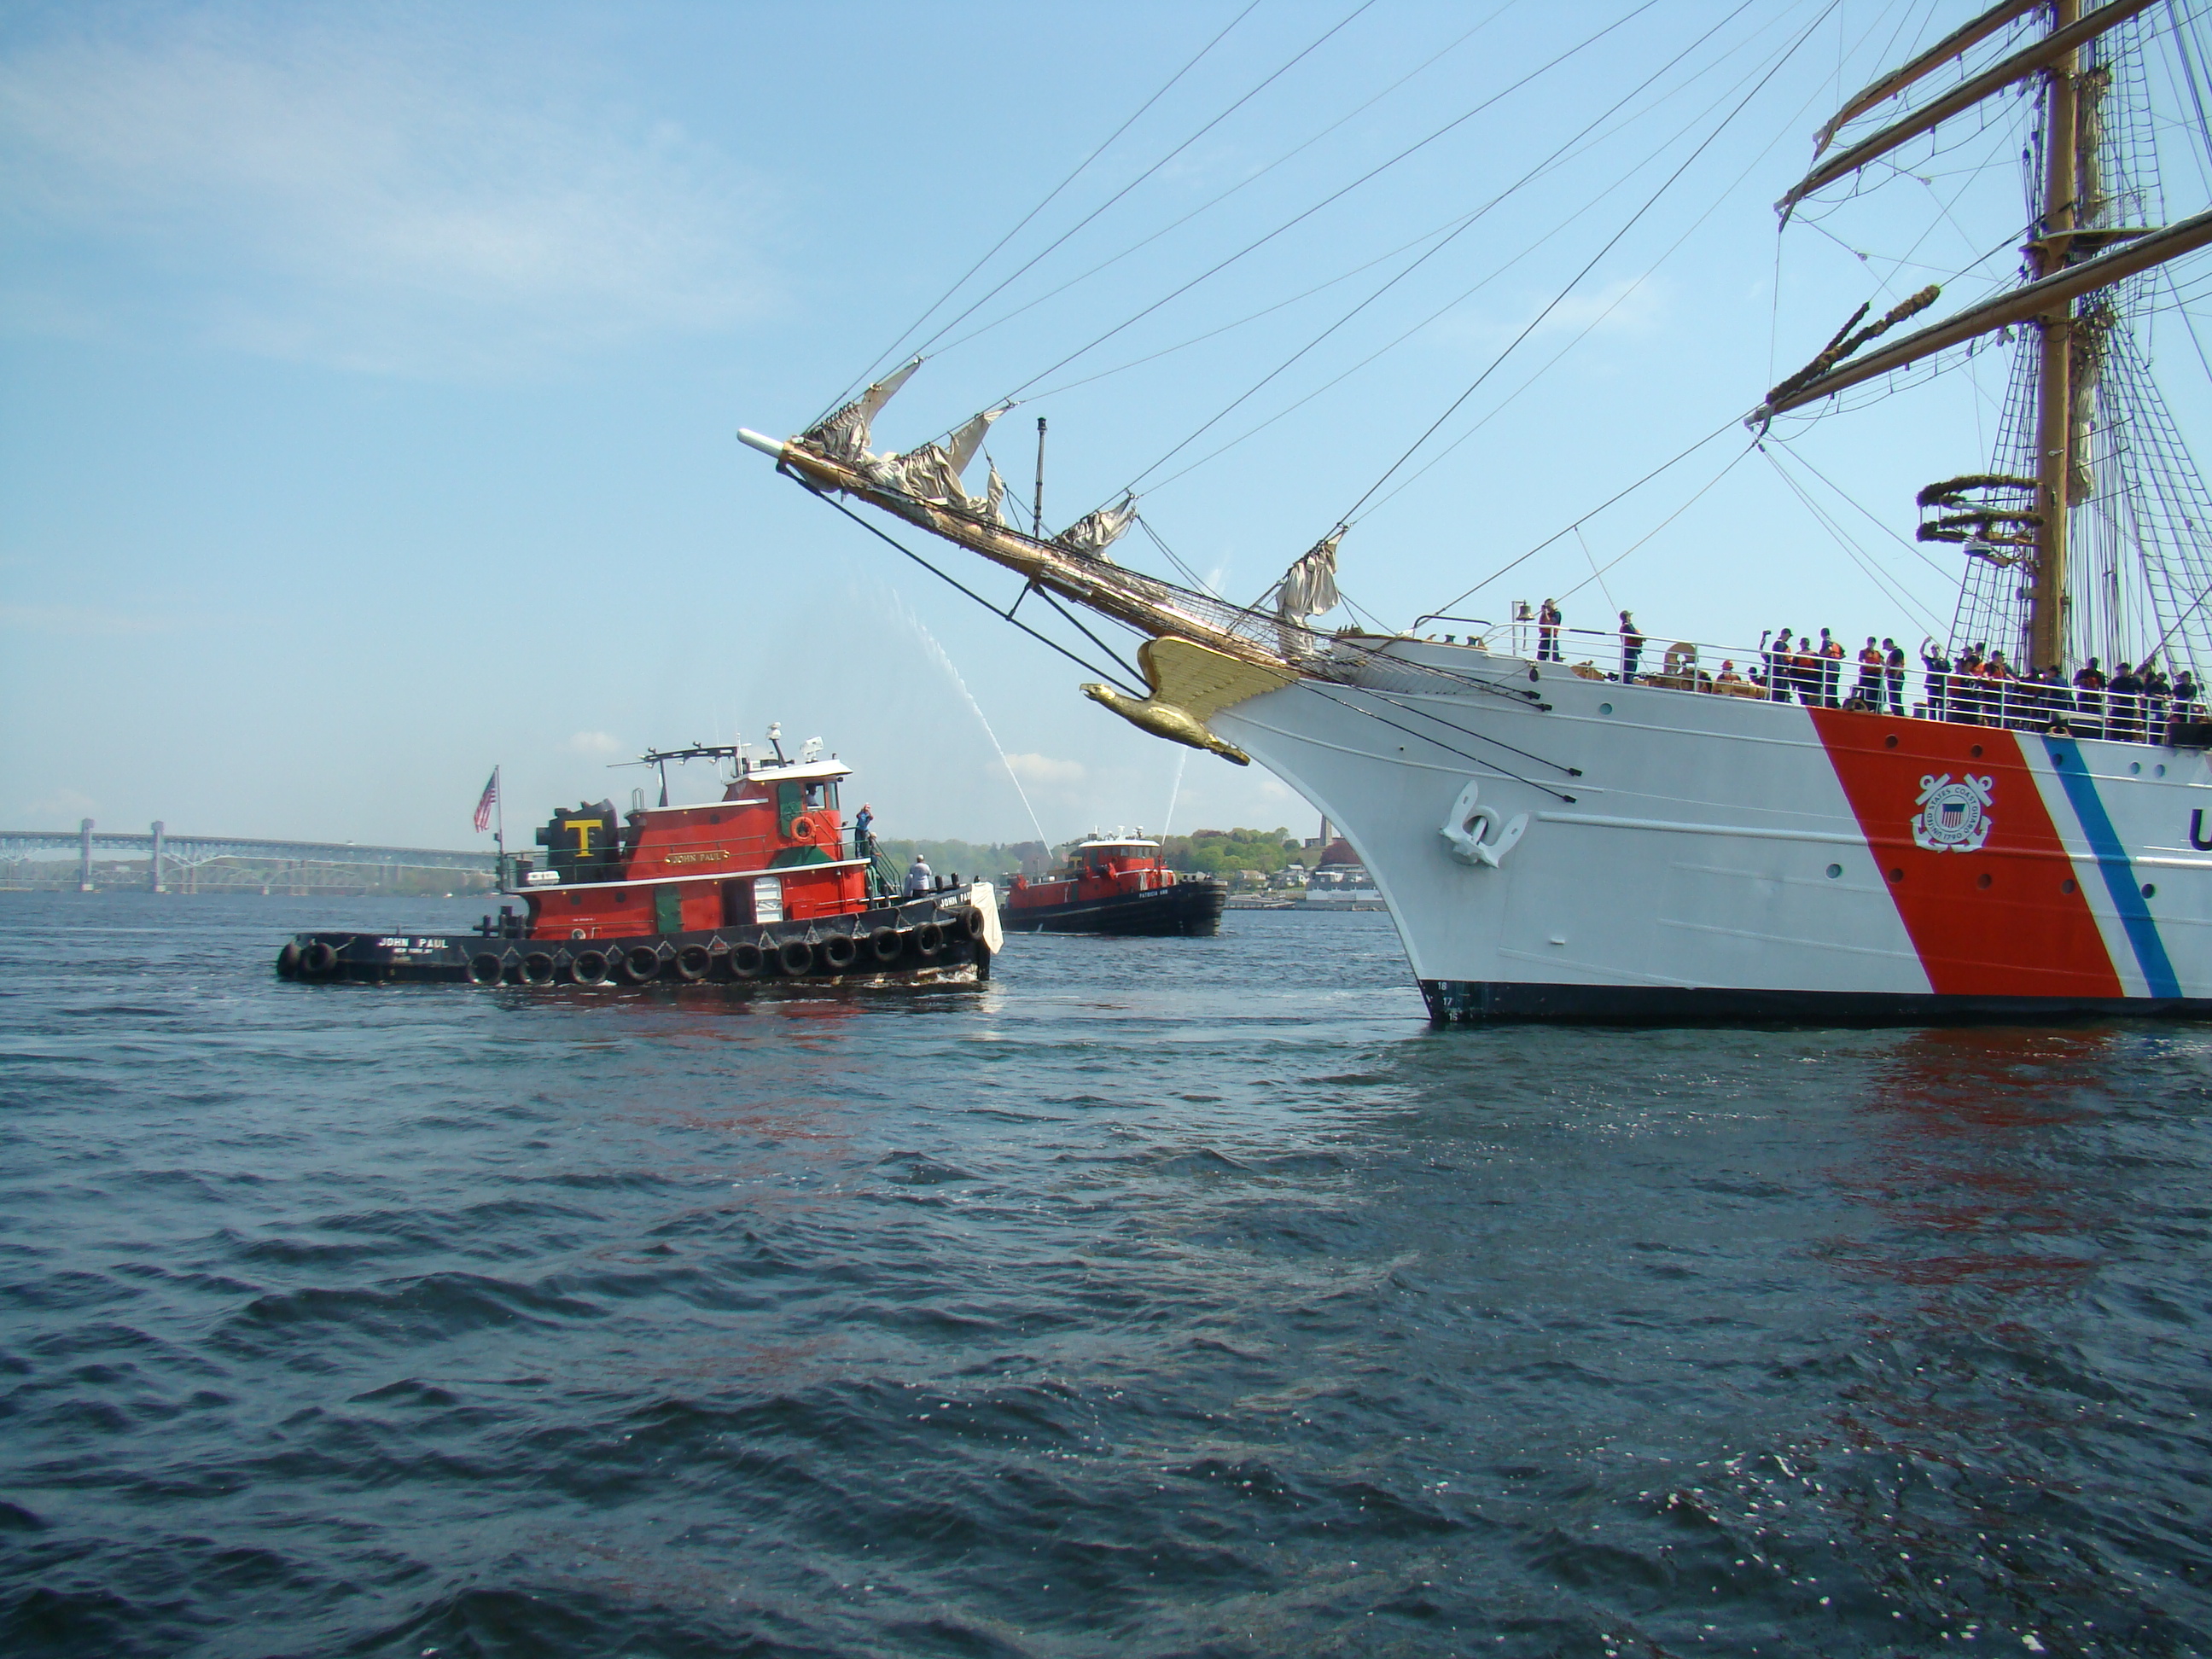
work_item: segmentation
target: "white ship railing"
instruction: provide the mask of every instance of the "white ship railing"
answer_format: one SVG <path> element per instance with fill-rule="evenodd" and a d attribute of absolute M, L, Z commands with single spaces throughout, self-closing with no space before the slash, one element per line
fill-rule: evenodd
<path fill-rule="evenodd" d="M 1440 615 L 1423 621 L 1462 623 L 1475 631 L 1420 635 L 1426 642 L 1465 645 L 1538 662 L 1548 661 L 1582 677 L 1687 692 L 1880 713 L 1899 717 L 2167 746 L 2212 747 L 2212 732 L 2202 730 L 2209 717 L 2204 702 L 2164 694 L 2121 692 L 1918 667 L 1875 670 L 1852 658 L 1817 658 L 1775 652 L 1770 645 L 1746 647 L 1648 636 L 1632 664 L 1617 632 L 1559 627 L 1547 637 L 1534 621 L 1524 618 L 1504 622 Z M 1915 678 L 1921 683 L 1917 699 L 1907 695 Z"/>

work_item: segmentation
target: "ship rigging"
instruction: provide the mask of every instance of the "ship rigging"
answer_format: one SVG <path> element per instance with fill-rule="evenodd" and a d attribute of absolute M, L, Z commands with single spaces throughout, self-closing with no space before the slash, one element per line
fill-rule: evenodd
<path fill-rule="evenodd" d="M 903 453 L 873 448 L 875 420 L 922 362 L 917 355 L 787 441 L 740 434 L 816 493 L 857 501 L 1019 574 L 1023 592 L 1094 613 L 1135 634 L 1146 696 L 1095 682 L 1085 692 L 1146 731 L 1242 763 L 1258 757 L 1342 824 L 1377 880 L 1438 1018 L 1723 1018 L 1788 1014 L 1876 1020 L 2057 1013 L 2081 1009 L 2212 1010 L 2212 861 L 2173 788 L 2212 781 L 2212 727 L 2192 697 L 2212 661 L 2212 504 L 2148 369 L 2148 325 L 2179 293 L 2172 269 L 2212 240 L 2212 210 L 2168 216 L 2155 158 L 2159 120 L 2212 151 L 2202 108 L 2196 15 L 2143 0 L 2007 2 L 1972 18 L 1845 100 L 1817 133 L 1814 165 L 1778 203 L 1787 228 L 1837 186 L 1876 188 L 1911 150 L 1974 118 L 2000 130 L 2025 113 L 2026 227 L 2016 284 L 1942 312 L 1943 280 L 1857 313 L 1744 418 L 1753 436 L 1691 501 L 1802 420 L 1913 384 L 2009 338 L 2016 351 L 1992 456 L 1918 491 L 1917 544 L 1964 554 L 1948 650 L 1910 717 L 1896 690 L 1840 701 L 1832 672 L 1765 656 L 1750 686 L 1711 673 L 1686 640 L 1652 673 L 1624 636 L 1617 674 L 1529 656 L 1522 620 L 1441 641 L 1377 625 L 1322 632 L 1312 624 L 1340 603 L 1339 556 L 1363 511 L 1433 468 L 1468 433 L 1408 465 L 1628 230 L 1662 205 L 1690 161 L 1675 164 L 1595 255 L 1253 605 L 1125 568 L 1109 551 L 1138 520 L 1137 479 L 1057 534 L 1009 525 L 996 465 L 978 495 L 963 482 L 993 422 L 1036 379 L 937 441 Z M 1834 9 L 1831 4 L 1756 61 L 1682 131 L 1692 161 L 1716 144 Z M 1486 206 L 1405 245 L 1411 258 L 1352 309 L 1363 310 L 1483 216 Z M 2160 50 L 2191 102 L 2182 117 L 2154 117 L 2147 60 Z M 1522 75 L 1535 83 L 1649 8 L 1640 6 Z M 1734 417 L 1629 486 L 1628 495 L 1717 441 Z M 1742 13 L 1740 7 L 1635 89 L 1638 96 Z M 2177 670 L 2171 695 L 2126 674 L 2157 661 Z M 1553 161 L 1620 115 L 1619 103 L 1568 140 Z M 1955 684 L 1950 659 L 1964 658 L 1990 686 Z M 1041 380 L 1116 335 L 1124 323 L 1054 364 Z M 1504 195 L 1546 176 L 1540 161 Z"/>

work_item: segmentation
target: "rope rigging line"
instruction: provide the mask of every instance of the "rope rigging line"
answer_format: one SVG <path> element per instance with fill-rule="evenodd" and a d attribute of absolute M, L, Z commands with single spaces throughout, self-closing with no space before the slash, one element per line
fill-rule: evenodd
<path fill-rule="evenodd" d="M 1754 0 L 1745 1 L 1620 99 L 1528 172 L 1468 216 L 1439 241 L 1423 252 L 1130 480 L 1124 491 L 1133 491 L 1146 477 L 1224 419 L 1434 257 L 1442 252 L 1484 216 L 1558 164 L 1561 157 L 1749 8 Z"/>
<path fill-rule="evenodd" d="M 1564 590 L 1559 597 L 1563 599 L 1570 597 L 1593 580 L 1601 582 L 1605 572 L 1612 570 L 1673 523 L 1715 488 L 1758 447 L 1754 439 L 1727 463 L 1712 478 L 1644 535 L 1603 565 L 1594 570 L 1590 579 Z"/>
<path fill-rule="evenodd" d="M 1504 0 L 1478 23 L 1392 83 L 1327 126 L 1193 210 L 1072 278 L 942 346 L 940 353 L 956 349 L 1083 283 L 1198 217 L 1291 161 L 1392 94 L 1485 28 L 1519 0 Z"/>
<path fill-rule="evenodd" d="M 1257 7 L 1261 0 L 1251 0 L 1241 11 L 1089 155 L 897 336 L 891 346 L 832 400 L 824 416 L 852 396 L 899 352 L 901 344 L 920 327 L 1079 176 Z"/>
<path fill-rule="evenodd" d="M 1446 602 L 1438 610 L 1415 618 L 1414 628 L 1438 618 L 1475 593 L 1567 536 L 1738 425 L 1738 418 L 1732 416 L 1711 431 L 1540 543 L 1534 545 L 1482 580 Z"/>
<path fill-rule="evenodd" d="M 1352 712 L 1374 720 L 1457 757 L 1550 795 L 1565 804 L 1576 804 L 1576 797 L 1534 780 L 1521 776 L 1492 762 L 1481 759 L 1382 714 L 1322 690 L 1320 684 L 1308 679 L 1297 683 L 1301 688 Z"/>
<path fill-rule="evenodd" d="M 1882 574 L 1869 556 L 1834 520 L 1783 466 L 1778 456 L 1762 444 L 1758 447 L 1765 460 L 1819 525 L 1893 605 L 1916 615 L 1916 623 L 1931 635 L 1942 625 L 1934 614 L 1899 585 Z"/>
<path fill-rule="evenodd" d="M 1571 777 L 1583 776 L 1583 769 L 1568 765 L 1516 747 L 1480 732 L 1460 726 L 1454 722 L 1401 698 L 1371 687 L 1358 687 L 1364 694 L 1378 699 L 1415 716 L 1430 720 L 1462 736 L 1489 744 L 1539 764 L 1549 767 Z"/>
<path fill-rule="evenodd" d="M 1583 51 L 1657 4 L 1661 0 L 1644 0 L 1629 12 L 1362 174 L 1093 338 L 1012 389 L 1001 401 L 1015 398 L 1152 313 L 1243 258 Z"/>
<path fill-rule="evenodd" d="M 1841 0 L 1831 0 L 1738 104 L 1692 152 L 1599 250 L 1431 424 L 1385 471 L 1337 521 L 1347 526 L 1354 521 L 1360 509 L 1464 404 L 1559 306 L 1717 139 L 1799 50 L 1822 21 L 1841 3 Z"/>
<path fill-rule="evenodd" d="M 1408 489 L 1474 436 L 1522 396 L 1593 331 L 1686 244 L 1763 163 L 1820 94 L 1808 98 L 1737 177 L 1717 193 L 1712 202 L 1645 270 L 1556 353 L 1486 413 L 1483 416 L 1374 501 L 1370 515 Z M 1717 104 L 1700 112 L 1700 118 Z"/>
<path fill-rule="evenodd" d="M 1012 609 L 1002 611 L 987 599 L 915 552 L 833 496 L 824 495 L 822 499 L 875 537 L 993 613 L 1102 679 L 1115 684 L 1122 690 L 1140 699 L 1148 696 L 1150 692 L 1091 663 L 1012 615 Z M 1131 672 L 1131 679 L 1142 678 Z"/>
<path fill-rule="evenodd" d="M 929 349 L 949 331 L 970 316 L 1224 120 L 1376 3 L 1376 0 L 1363 0 L 1353 10 L 1158 160 L 954 317 L 915 349 L 917 353 Z"/>
<path fill-rule="evenodd" d="M 1071 380 L 1062 382 L 1042 391 L 1030 393 L 1028 401 L 1035 402 L 1088 386 L 1111 376 L 1135 368 L 1196 345 L 1288 307 L 1350 279 L 1378 265 L 1382 264 L 1401 254 L 1419 247 L 1433 238 L 1453 233 L 1486 211 L 1501 198 L 1465 214 L 1455 216 L 1376 255 L 1363 260 L 1358 264 L 1340 272 L 1336 275 L 1280 301 L 1274 301 L 1228 322 L 1188 337 L 1176 343 L 1124 362 L 1111 368 Z M 1452 304 L 1461 303 L 1474 292 L 1532 254 L 1562 232 L 1571 227 L 1580 215 L 1588 211 L 1613 191 L 1622 187 L 1644 166 L 1656 161 L 1656 154 L 1648 161 L 1620 177 L 1573 213 L 1570 214 L 1551 230 L 1539 238 L 1504 265 L 1499 267 L 1480 283 L 1462 293 Z M 1699 70 L 1681 86 L 1664 94 L 1644 109 L 1627 117 L 1609 131 L 1598 134 L 1569 155 L 1565 156 L 1547 171 L 1556 170 L 1557 165 L 1564 165 L 1565 161 L 1577 159 L 1579 155 L 1651 113 L 1686 90 L 1698 81 L 1711 72 L 1735 53 L 1743 50 L 1751 41 L 1747 41 L 1732 48 L 1712 64 Z M 1426 325 L 1451 308 L 1449 304 L 1389 343 L 1394 346 Z M 1687 124 L 1674 136 L 1678 138 L 1713 107 L 1717 106 L 1717 100 L 1716 104 Z M 1154 487 L 1155 491 L 1169 482 L 1186 475 L 1193 468 L 1186 467 Z M 1340 382 L 1346 376 L 1340 375 L 1319 389 L 1324 391 Z M 1273 423 L 1273 419 L 1279 418 L 1279 415 L 1250 430 L 1255 432 Z M 1373 356 L 1354 366 L 1355 370 L 1375 360 Z M 1301 399 L 1299 404 L 1291 405 L 1291 409 L 1300 406 L 1315 394 L 1310 394 L 1307 398 Z M 956 345 L 975 337 L 974 333 L 963 337 L 963 341 L 952 343 Z M 1234 442 L 1242 442 L 1241 438 L 1223 448 L 1234 447 Z M 1208 459 L 1222 451 L 1210 452 Z M 1670 138 L 1667 143 L 1671 144 L 1675 139 Z M 1094 267 L 1094 271 L 1103 267 Z M 1176 223 L 1187 222 L 1187 219 Z M 1662 154 L 1665 146 L 1661 146 Z M 1429 62 L 1436 61 L 1433 57 Z M 1382 355 L 1379 352 L 1374 356 Z M 1282 413 L 1291 412 L 1287 410 Z"/>
<path fill-rule="evenodd" d="M 1802 466 L 1838 496 L 1908 551 L 1911 552 L 1939 574 L 1948 577 L 1953 574 L 1948 568 L 1929 556 L 1920 544 L 1905 538 L 1830 478 L 1805 457 L 1798 453 L 1786 438 L 1769 434 L 1766 441 L 1777 446 L 1796 464 Z"/>

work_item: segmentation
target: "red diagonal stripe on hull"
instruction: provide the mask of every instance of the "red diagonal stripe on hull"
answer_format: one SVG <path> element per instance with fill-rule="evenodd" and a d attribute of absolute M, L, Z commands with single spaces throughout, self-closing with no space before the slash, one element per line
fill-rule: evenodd
<path fill-rule="evenodd" d="M 1813 708 L 1812 720 L 1936 994 L 2119 998 L 2124 993 L 2102 935 L 2014 732 L 2006 730 Z M 1925 779 L 1946 775 L 1955 783 L 1970 775 L 1991 780 L 1987 837 L 1978 852 L 1929 851 L 1913 839 Z"/>

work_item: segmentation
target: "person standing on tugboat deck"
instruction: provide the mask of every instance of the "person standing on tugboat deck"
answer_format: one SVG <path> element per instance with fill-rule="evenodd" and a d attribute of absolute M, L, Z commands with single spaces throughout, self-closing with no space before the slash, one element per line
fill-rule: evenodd
<path fill-rule="evenodd" d="M 904 896 L 911 898 L 927 896 L 934 890 L 935 878 L 921 854 L 917 853 L 905 878 Z"/>
<path fill-rule="evenodd" d="M 863 803 L 854 820 L 854 853 L 856 857 L 869 857 L 873 850 L 870 832 L 873 820 L 871 805 Z"/>

